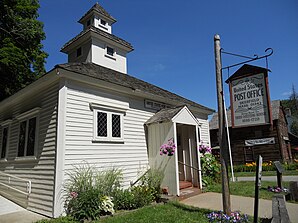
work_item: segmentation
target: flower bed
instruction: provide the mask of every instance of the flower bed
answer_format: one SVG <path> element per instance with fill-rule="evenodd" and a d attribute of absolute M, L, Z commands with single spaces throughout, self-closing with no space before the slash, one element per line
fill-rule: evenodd
<path fill-rule="evenodd" d="M 243 223 L 248 222 L 248 216 L 245 214 L 241 214 L 239 211 L 231 212 L 231 214 L 230 216 L 226 214 L 222 211 L 214 211 L 208 214 L 207 215 L 208 220 L 209 218 L 209 222 L 220 223 L 220 222 L 229 223 Z"/>

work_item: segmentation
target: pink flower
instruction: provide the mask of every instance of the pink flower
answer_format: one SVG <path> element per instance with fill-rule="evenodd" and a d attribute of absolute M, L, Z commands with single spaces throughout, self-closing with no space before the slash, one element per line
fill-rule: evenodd
<path fill-rule="evenodd" d="M 78 194 L 77 192 L 73 191 L 74 192 L 70 192 L 70 196 L 73 198 L 77 198 Z"/>

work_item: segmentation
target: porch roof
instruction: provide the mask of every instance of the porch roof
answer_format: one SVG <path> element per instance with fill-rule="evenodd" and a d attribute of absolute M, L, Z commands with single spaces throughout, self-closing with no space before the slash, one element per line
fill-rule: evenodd
<path fill-rule="evenodd" d="M 172 108 L 168 108 L 162 109 L 155 114 L 148 120 L 145 123 L 146 125 L 154 123 L 158 123 L 167 121 L 171 121 L 174 116 L 185 106 L 180 106 L 178 107 Z"/>
<path fill-rule="evenodd" d="M 173 108 L 166 108 L 161 110 L 152 116 L 145 124 L 148 125 L 154 123 L 156 123 L 169 122 L 169 121 L 178 123 L 182 124 L 193 125 L 200 125 L 197 119 L 196 118 L 188 108 L 185 104 L 184 106 L 181 106 Z"/>

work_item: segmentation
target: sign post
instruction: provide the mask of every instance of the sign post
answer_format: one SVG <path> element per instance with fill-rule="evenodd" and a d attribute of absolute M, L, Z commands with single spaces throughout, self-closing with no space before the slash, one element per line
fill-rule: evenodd
<path fill-rule="evenodd" d="M 254 210 L 254 223 L 257 223 L 258 221 L 258 217 L 259 199 L 259 189 L 261 186 L 262 167 L 262 160 L 263 160 L 262 156 L 259 155 L 257 161 L 256 171 L 255 188 L 255 193 Z"/>
<path fill-rule="evenodd" d="M 224 108 L 223 91 L 222 74 L 221 63 L 221 57 L 220 36 L 215 34 L 214 39 L 215 64 L 216 66 L 216 81 L 217 93 L 218 109 L 219 131 L 220 156 L 221 169 L 222 191 L 222 195 L 223 209 L 224 213 L 230 216 L 231 214 L 231 206 L 229 186 L 228 167 L 228 162 L 229 158 L 228 153 L 227 136 L 227 132 L 225 126 L 224 112 L 225 112 Z"/>

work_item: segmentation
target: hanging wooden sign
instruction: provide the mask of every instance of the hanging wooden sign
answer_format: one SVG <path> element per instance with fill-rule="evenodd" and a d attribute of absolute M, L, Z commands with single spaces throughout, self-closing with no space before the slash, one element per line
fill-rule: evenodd
<path fill-rule="evenodd" d="M 226 82 L 230 83 L 229 84 L 230 92 L 230 97 L 232 116 L 232 127 L 242 127 L 256 125 L 262 125 L 271 123 L 271 109 L 269 93 L 268 84 L 268 70 L 264 68 L 248 65 L 244 65 L 229 78 Z"/>

